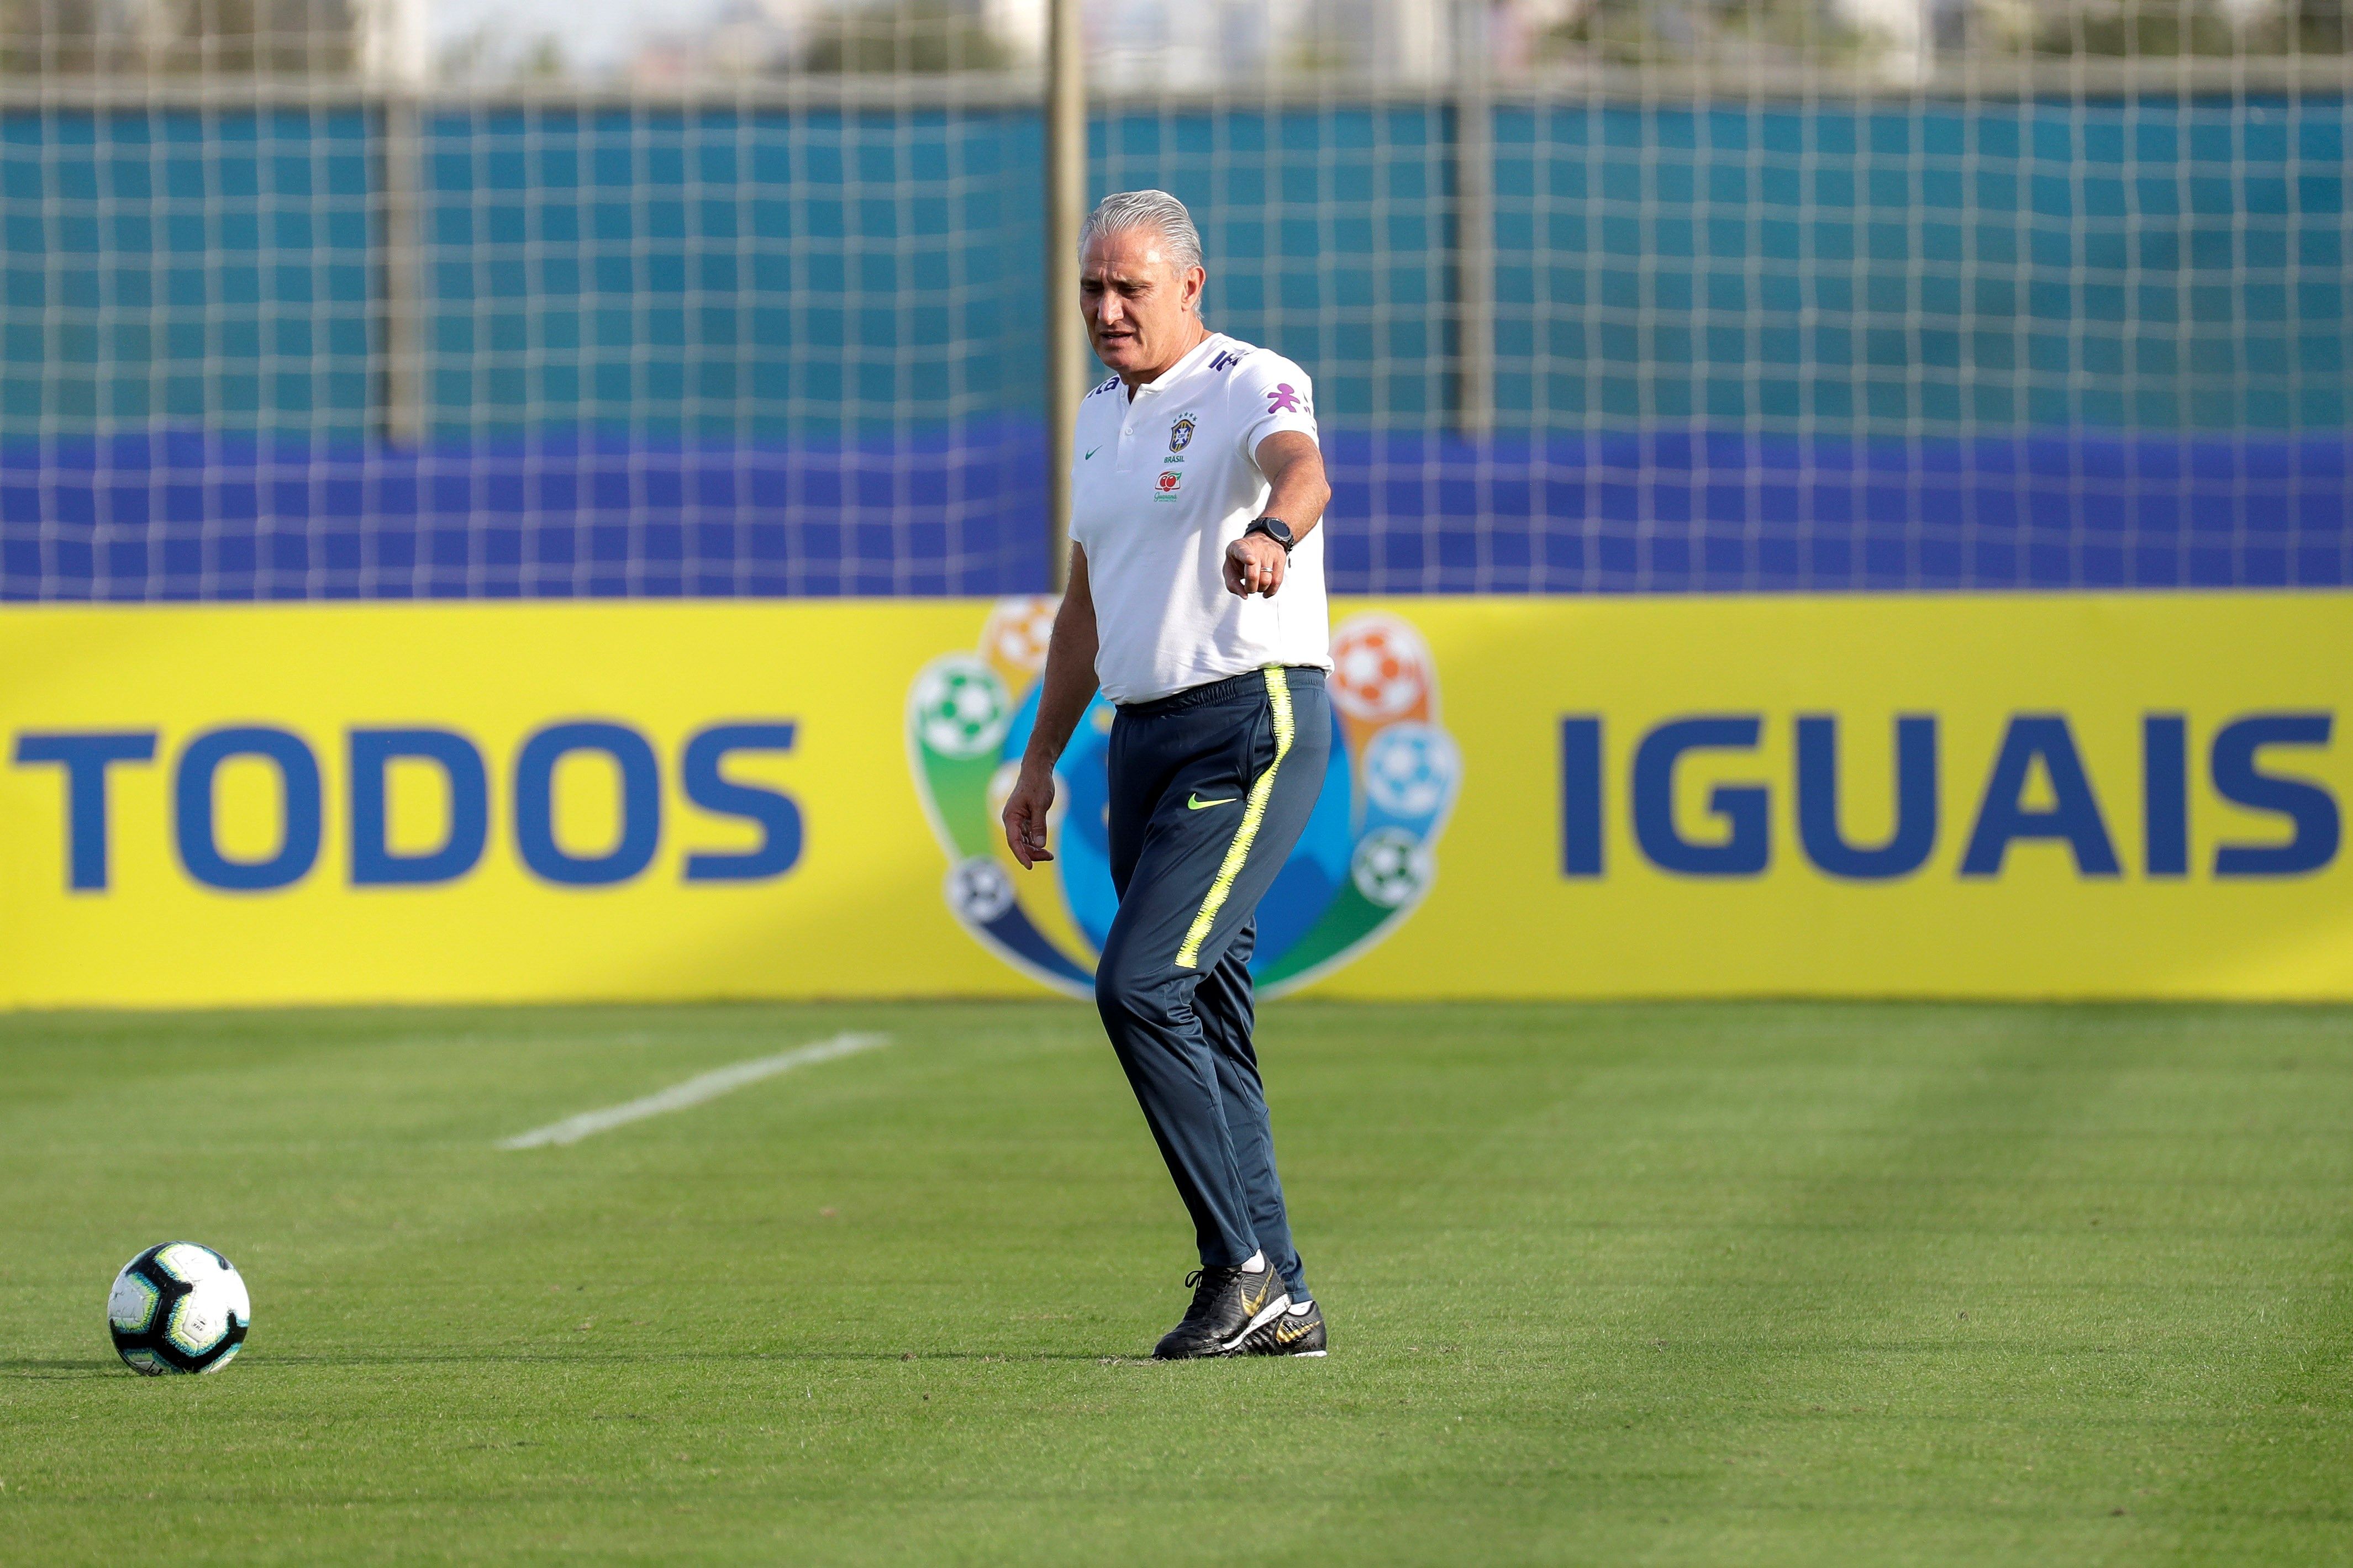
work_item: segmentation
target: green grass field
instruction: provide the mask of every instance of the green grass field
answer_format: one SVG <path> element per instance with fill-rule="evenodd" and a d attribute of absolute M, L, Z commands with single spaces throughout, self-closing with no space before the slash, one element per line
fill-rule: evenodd
<path fill-rule="evenodd" d="M 475 1010 L 0 1017 L 0 1560 L 14 1563 L 499 1561 L 952 1563 L 2180 1563 L 2353 1561 L 2353 1010 L 1869 1005 L 1271 1007 L 1261 1032 L 1297 1227 L 1334 1332 L 1329 1360 L 1158 1365 L 1138 1359 L 1183 1307 L 1189 1233 L 1090 1009 L 1046 1005 Z M 112 1272 L 143 1244 L 180 1237 L 218 1247 L 249 1279 L 258 1319 L 244 1356 L 220 1377 L 140 1380 L 113 1359 L 101 1308 Z M 849 1028 L 886 1028 L 895 1043 L 565 1147 L 501 1152 L 499 1138 Z"/>

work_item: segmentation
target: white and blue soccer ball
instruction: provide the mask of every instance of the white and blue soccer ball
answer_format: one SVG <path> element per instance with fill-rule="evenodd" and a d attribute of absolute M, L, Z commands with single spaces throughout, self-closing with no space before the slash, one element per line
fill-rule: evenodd
<path fill-rule="evenodd" d="M 144 1375 L 217 1373 L 236 1356 L 247 1335 L 251 1315 L 248 1289 L 236 1268 L 217 1252 L 189 1242 L 166 1242 L 143 1250 L 119 1272 L 108 1299 L 108 1319 L 115 1348 L 125 1363 Z"/>
<path fill-rule="evenodd" d="M 1367 745 L 1363 770 L 1366 795 L 1377 807 L 1393 816 L 1411 820 L 1432 818 L 1451 803 L 1461 771 L 1460 753 L 1445 731 L 1423 723 L 1401 722 L 1379 730 Z"/>

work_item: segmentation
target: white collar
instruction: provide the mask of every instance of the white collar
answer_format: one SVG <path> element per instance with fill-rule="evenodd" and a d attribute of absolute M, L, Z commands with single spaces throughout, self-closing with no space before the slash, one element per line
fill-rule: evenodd
<path fill-rule="evenodd" d="M 1168 367 L 1151 382 L 1129 391 L 1128 401 L 1132 405 L 1142 394 L 1161 391 L 1193 366 L 1194 362 L 1224 340 L 1223 334 L 1212 331 L 1197 346 Z"/>

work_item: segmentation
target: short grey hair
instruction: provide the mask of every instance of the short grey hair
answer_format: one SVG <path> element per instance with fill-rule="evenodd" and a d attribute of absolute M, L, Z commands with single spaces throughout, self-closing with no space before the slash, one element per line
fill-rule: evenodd
<path fill-rule="evenodd" d="M 1098 235 L 1135 228 L 1149 228 L 1156 231 L 1166 240 L 1179 271 L 1204 265 L 1200 237 L 1186 205 L 1171 194 L 1155 188 L 1115 193 L 1103 198 L 1083 222 L 1080 236 L 1081 253 Z"/>

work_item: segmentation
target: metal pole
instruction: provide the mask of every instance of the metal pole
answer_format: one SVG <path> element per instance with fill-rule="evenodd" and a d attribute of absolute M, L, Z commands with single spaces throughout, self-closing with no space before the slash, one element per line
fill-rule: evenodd
<path fill-rule="evenodd" d="M 417 99 L 406 88 L 393 88 L 383 98 L 379 181 L 381 232 L 380 307 L 382 315 L 381 437 L 388 446 L 415 448 L 424 437 L 418 208 L 419 111 Z"/>
<path fill-rule="evenodd" d="M 1456 0 L 1453 163 L 1453 265 L 1456 312 L 1454 408 L 1457 429 L 1474 438 L 1489 433 L 1493 422 L 1493 342 L 1494 338 L 1492 52 L 1486 0 Z"/>
<path fill-rule="evenodd" d="M 1077 408 L 1084 389 L 1085 339 L 1079 310 L 1078 235 L 1085 213 L 1086 126 L 1080 0 L 1050 0 L 1046 118 L 1047 161 L 1046 271 L 1048 412 L 1049 581 L 1058 593 L 1066 585 L 1070 551 L 1071 479 Z"/>
<path fill-rule="evenodd" d="M 377 389 L 381 439 L 395 447 L 415 447 L 424 436 L 420 190 L 421 181 L 421 98 L 427 80 L 425 0 L 357 0 L 353 9 L 360 82 L 377 101 L 381 117 L 377 169 L 381 362 Z"/>

